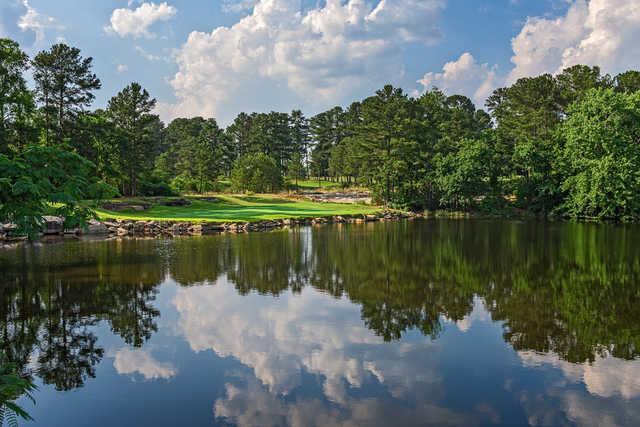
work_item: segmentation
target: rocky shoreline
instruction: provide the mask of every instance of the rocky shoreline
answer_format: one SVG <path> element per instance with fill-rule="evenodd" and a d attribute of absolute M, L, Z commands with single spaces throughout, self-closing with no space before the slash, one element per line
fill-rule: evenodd
<path fill-rule="evenodd" d="M 313 218 L 294 218 L 253 222 L 230 222 L 224 223 L 200 222 L 141 220 L 110 220 L 104 221 L 90 220 L 85 228 L 68 230 L 64 229 L 64 219 L 59 217 L 43 217 L 43 224 L 42 239 L 49 240 L 65 236 L 70 237 L 76 237 L 87 236 L 95 238 L 129 237 L 160 238 L 168 238 L 182 236 L 196 236 L 225 233 L 240 233 L 266 231 L 282 228 L 296 226 L 353 223 L 364 223 L 382 221 L 390 221 L 417 218 L 421 215 L 411 213 L 394 211 L 382 211 L 375 214 L 364 215 L 319 217 Z M 0 246 L 11 245 L 28 240 L 23 236 L 15 236 L 16 225 L 10 224 L 0 224 Z"/>

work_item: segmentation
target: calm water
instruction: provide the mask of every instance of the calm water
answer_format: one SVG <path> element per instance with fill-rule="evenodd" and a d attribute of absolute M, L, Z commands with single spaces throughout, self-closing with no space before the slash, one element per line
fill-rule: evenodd
<path fill-rule="evenodd" d="M 524 223 L 473 221 L 433 221 L 425 222 L 330 226 L 234 236 L 226 235 L 190 239 L 72 242 L 0 251 L 0 344 L 4 352 L 37 380 L 36 405 L 21 400 L 40 426 L 128 426 L 295 425 L 299 426 L 414 425 L 595 425 L 640 425 L 640 228 L 631 226 Z"/>

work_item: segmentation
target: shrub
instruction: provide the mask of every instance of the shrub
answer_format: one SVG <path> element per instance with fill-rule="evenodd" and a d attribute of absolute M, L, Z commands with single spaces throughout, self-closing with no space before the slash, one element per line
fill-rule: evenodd
<path fill-rule="evenodd" d="M 244 192 L 250 191 L 257 193 L 274 192 L 283 188 L 283 181 L 280 169 L 274 159 L 264 154 L 250 154 L 239 159 L 235 162 L 231 177 L 231 183 L 233 191 Z"/>

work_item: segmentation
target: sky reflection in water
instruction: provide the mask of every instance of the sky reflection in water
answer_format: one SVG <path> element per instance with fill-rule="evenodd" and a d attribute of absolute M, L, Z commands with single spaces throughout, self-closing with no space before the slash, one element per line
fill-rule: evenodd
<path fill-rule="evenodd" d="M 640 253 L 634 242 L 640 235 L 637 227 L 528 223 L 439 221 L 311 228 L 241 236 L 223 236 L 167 241 L 77 242 L 0 252 L 2 292 L 2 349 L 26 371 L 32 371 L 40 387 L 35 408 L 24 402 L 40 426 L 183 425 L 563 425 L 640 425 Z"/>

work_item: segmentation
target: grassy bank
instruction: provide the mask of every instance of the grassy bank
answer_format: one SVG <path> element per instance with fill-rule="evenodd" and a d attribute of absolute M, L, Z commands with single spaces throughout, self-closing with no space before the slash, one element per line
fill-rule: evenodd
<path fill-rule="evenodd" d="M 343 215 L 369 214 L 377 212 L 379 208 L 365 205 L 330 203 L 321 203 L 304 200 L 293 200 L 272 195 L 240 196 L 221 195 L 216 197 L 218 201 L 205 200 L 195 197 L 189 197 L 191 204 L 187 206 L 166 206 L 155 204 L 147 210 L 141 211 L 127 210 L 118 212 L 96 209 L 99 218 L 104 220 L 113 219 L 152 220 L 163 221 L 248 222 L 292 218 L 304 218 Z M 135 203 L 135 199 L 128 199 L 127 202 Z"/>

